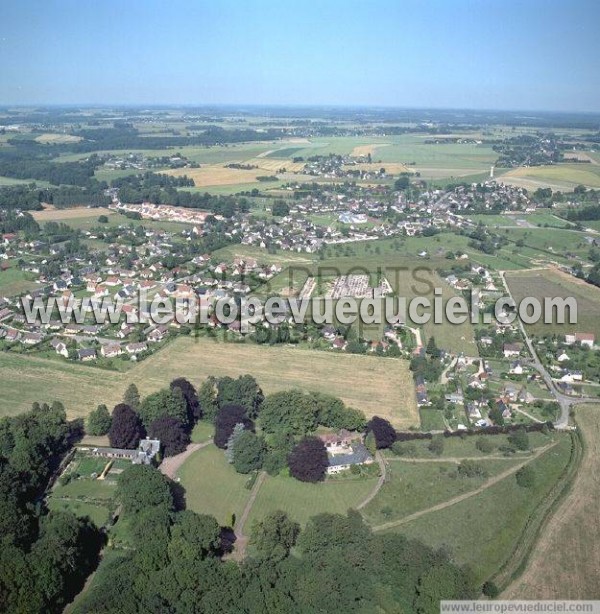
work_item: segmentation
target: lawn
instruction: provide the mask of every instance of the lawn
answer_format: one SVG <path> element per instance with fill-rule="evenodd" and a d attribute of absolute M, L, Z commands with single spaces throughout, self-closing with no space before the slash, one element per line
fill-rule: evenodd
<path fill-rule="evenodd" d="M 227 461 L 223 451 L 215 446 L 210 445 L 194 453 L 182 466 L 178 472 L 178 477 L 185 490 L 186 507 L 198 513 L 213 515 L 222 526 L 230 526 L 233 513 L 239 519 L 251 491 L 245 487 L 250 476 L 239 474 Z"/>
<path fill-rule="evenodd" d="M 260 488 L 258 496 L 253 506 L 246 526 L 249 533 L 253 522 L 260 520 L 269 513 L 276 510 L 283 510 L 293 519 L 303 525 L 307 522 L 310 517 L 320 513 L 336 513 L 345 514 L 349 508 L 354 508 L 362 502 L 374 488 L 377 481 L 377 477 L 363 478 L 339 478 L 329 479 L 322 483 L 313 484 L 301 482 L 289 476 L 268 476 Z"/>
<path fill-rule="evenodd" d="M 67 471 L 77 471 L 81 477 L 73 479 L 65 485 L 56 483 L 47 499 L 49 510 L 68 510 L 79 516 L 89 516 L 98 527 L 104 526 L 109 519 L 111 511 L 114 506 L 114 498 L 116 490 L 116 481 L 112 479 L 101 480 L 88 477 L 93 472 L 100 473 L 107 463 L 105 459 L 100 459 L 84 457 L 74 459 Z"/>
<path fill-rule="evenodd" d="M 458 563 L 470 565 L 477 582 L 483 582 L 494 574 L 512 555 L 531 517 L 535 516 L 536 508 L 550 491 L 569 462 L 571 450 L 570 435 L 561 435 L 558 444 L 530 463 L 536 474 L 535 487 L 527 489 L 518 486 L 515 477 L 511 475 L 477 495 L 449 507 L 423 516 L 393 529 L 412 538 L 418 538 L 434 547 L 448 547 Z"/>
<path fill-rule="evenodd" d="M 0 415 L 12 415 L 29 409 L 34 401 L 62 400 L 70 417 L 85 416 L 101 402 L 111 406 L 119 402 L 128 384 L 135 383 L 143 397 L 165 386 L 178 377 L 186 377 L 196 386 L 209 375 L 234 377 L 247 373 L 255 377 L 266 393 L 293 388 L 325 392 L 341 397 L 347 404 L 362 410 L 368 417 L 376 414 L 389 419 L 400 429 L 419 424 L 412 378 L 406 361 L 357 355 L 337 354 L 315 350 L 306 350 L 287 346 L 261 347 L 250 344 L 227 343 L 215 339 L 179 337 L 149 358 L 124 372 L 107 371 L 94 366 L 4 352 L 0 353 Z"/>

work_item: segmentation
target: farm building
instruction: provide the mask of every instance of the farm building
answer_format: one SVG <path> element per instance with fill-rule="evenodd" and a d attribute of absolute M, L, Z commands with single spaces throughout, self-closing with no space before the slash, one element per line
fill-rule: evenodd
<path fill-rule="evenodd" d="M 126 449 L 107 447 L 99 447 L 91 449 L 91 455 L 97 457 L 112 459 L 120 459 L 131 460 L 133 464 L 150 464 L 152 460 L 158 453 L 160 449 L 160 440 L 145 438 L 147 439 L 141 440 L 137 449 Z"/>

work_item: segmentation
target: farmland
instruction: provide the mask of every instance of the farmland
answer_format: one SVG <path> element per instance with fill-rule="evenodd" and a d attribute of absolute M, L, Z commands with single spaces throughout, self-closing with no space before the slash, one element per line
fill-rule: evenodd
<path fill-rule="evenodd" d="M 600 502 L 600 406 L 585 405 L 576 410 L 576 419 L 585 443 L 583 461 L 568 496 L 550 519 L 533 552 L 522 576 L 515 580 L 502 595 L 505 599 L 535 599 L 539 598 L 582 599 L 597 599 L 599 595 L 597 582 L 600 565 L 600 530 L 596 519 Z"/>
<path fill-rule="evenodd" d="M 142 395 L 147 395 L 165 386 L 175 377 L 185 377 L 196 384 L 208 376 L 236 376 L 250 372 L 267 393 L 295 387 L 313 391 L 324 391 L 340 397 L 349 405 L 363 410 L 367 416 L 376 414 L 389 419 L 396 427 L 405 428 L 419 423 L 412 380 L 406 361 L 351 355 L 340 355 L 320 351 L 281 347 L 260 347 L 247 344 L 223 343 L 205 338 L 195 339 L 180 337 L 146 360 L 123 373 L 103 370 L 96 367 L 15 354 L 0 353 L 0 404 L 3 416 L 27 410 L 35 400 L 62 400 L 70 417 L 85 416 L 100 403 L 112 405 L 119 401 L 127 385 L 132 382 L 138 386 Z M 322 373 L 328 373 L 327 383 L 323 382 Z M 20 387 L 11 385 L 18 380 Z"/>
<path fill-rule="evenodd" d="M 548 186 L 556 190 L 571 190 L 576 186 L 580 184 L 590 187 L 596 188 L 600 187 L 600 166 L 596 164 L 562 164 L 551 166 L 538 166 L 512 169 L 501 175 L 500 179 L 504 182 L 534 190 L 540 187 Z"/>
<path fill-rule="evenodd" d="M 542 321 L 527 327 L 535 334 L 545 334 L 550 332 L 561 334 L 568 332 L 592 332 L 600 336 L 600 290 L 593 286 L 557 270 L 544 269 L 519 272 L 511 272 L 506 275 L 506 279 L 512 294 L 517 302 L 529 296 L 542 300 L 546 297 L 574 297 L 577 302 L 578 311 L 577 316 L 577 324 L 559 324 L 554 322 L 546 324 Z"/>

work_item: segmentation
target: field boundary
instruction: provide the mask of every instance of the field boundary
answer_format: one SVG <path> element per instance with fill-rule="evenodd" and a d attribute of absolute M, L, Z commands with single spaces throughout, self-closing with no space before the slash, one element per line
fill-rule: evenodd
<path fill-rule="evenodd" d="M 546 527 L 553 514 L 557 511 L 571 489 L 584 455 L 585 442 L 579 429 L 569 432 L 572 444 L 569 461 L 557 481 L 551 489 L 536 507 L 530 515 L 512 553 L 507 557 L 506 561 L 490 579 L 502 591 L 507 589 L 509 585 L 523 573 L 537 542 L 541 535 L 542 529 Z"/>

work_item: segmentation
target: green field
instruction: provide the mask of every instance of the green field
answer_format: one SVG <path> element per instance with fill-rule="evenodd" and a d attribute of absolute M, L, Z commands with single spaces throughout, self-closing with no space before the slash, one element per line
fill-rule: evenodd
<path fill-rule="evenodd" d="M 300 482 L 291 477 L 281 476 L 267 476 L 260 489 L 251 510 L 246 527 L 248 530 L 254 521 L 259 520 L 272 511 L 281 510 L 286 512 L 295 520 L 303 524 L 313 515 L 324 512 L 343 513 L 359 504 L 373 490 L 378 478 L 330 479 L 323 483 L 311 484 Z M 250 496 L 250 489 L 246 487 L 250 476 L 236 473 L 232 465 L 227 462 L 223 451 L 211 445 L 194 453 L 179 470 L 178 475 L 186 492 L 186 507 L 196 512 L 214 515 L 221 524 L 229 525 L 233 513 L 238 520 Z"/>
<path fill-rule="evenodd" d="M 512 169 L 501 175 L 501 181 L 534 190 L 540 187 L 548 186 L 555 190 L 570 191 L 579 184 L 594 188 L 600 187 L 600 164 L 573 164 L 563 163 L 552 166 L 536 166 Z"/>
<path fill-rule="evenodd" d="M 401 519 L 411 514 L 431 507 L 459 495 L 472 491 L 486 483 L 487 477 L 462 477 L 458 475 L 456 463 L 442 462 L 414 462 L 403 460 L 389 460 L 386 482 L 377 495 L 362 511 L 367 522 L 374 526 Z M 485 469 L 489 477 L 493 476 L 520 462 L 514 459 L 482 459 L 478 463 Z"/>
<path fill-rule="evenodd" d="M 0 296 L 9 297 L 23 293 L 36 287 L 33 274 L 22 271 L 19 269 L 13 266 L 10 268 L 0 272 Z"/>
<path fill-rule="evenodd" d="M 283 476 L 272 477 L 268 476 L 262 485 L 248 520 L 248 529 L 252 526 L 253 522 L 261 520 L 264 516 L 275 510 L 285 511 L 291 518 L 303 525 L 307 522 L 310 517 L 320 513 L 334 513 L 345 514 L 348 509 L 356 507 L 366 498 L 376 485 L 377 478 L 346 478 L 328 479 L 323 483 L 313 484 L 301 482 L 291 477 Z"/>
<path fill-rule="evenodd" d="M 509 476 L 475 496 L 438 511 L 427 514 L 393 529 L 410 537 L 421 539 L 432 546 L 449 548 L 457 562 L 471 566 L 477 582 L 483 582 L 494 574 L 512 555 L 530 518 L 535 515 L 536 508 L 552 488 L 569 462 L 572 441 L 568 435 L 558 435 L 558 444 L 530 463 L 536 474 L 536 482 L 533 488 L 525 489 L 517 485 L 514 475 Z"/>
<path fill-rule="evenodd" d="M 232 514 L 239 518 L 251 491 L 245 487 L 250 476 L 240 474 L 227 462 L 223 451 L 215 446 L 211 445 L 196 452 L 183 464 L 178 473 L 182 485 L 185 489 L 186 507 L 196 512 L 213 515 L 222 526 L 230 526 Z"/>

